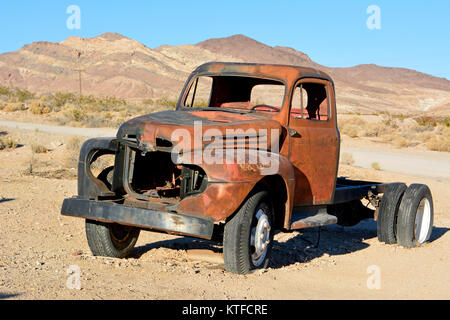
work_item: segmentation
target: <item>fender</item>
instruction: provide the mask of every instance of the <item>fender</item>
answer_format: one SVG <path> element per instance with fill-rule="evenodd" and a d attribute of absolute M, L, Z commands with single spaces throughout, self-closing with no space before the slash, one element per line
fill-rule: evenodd
<path fill-rule="evenodd" d="M 78 196 L 81 198 L 93 200 L 101 197 L 114 196 L 114 193 L 109 190 L 104 183 L 95 177 L 90 170 L 90 165 L 99 157 L 106 154 L 115 154 L 118 150 L 118 142 L 116 138 L 94 138 L 86 141 L 81 147 L 78 165 Z"/>
<path fill-rule="evenodd" d="M 293 204 L 293 195 L 295 187 L 295 182 L 294 169 L 291 162 L 284 156 L 282 155 L 261 150 L 246 150 L 246 155 L 250 152 L 257 156 L 257 159 L 269 159 L 269 163 L 258 161 L 255 163 L 231 163 L 219 164 L 195 163 L 192 161 L 181 161 L 180 164 L 191 165 L 195 165 L 203 169 L 208 177 L 208 186 L 203 193 L 193 196 L 186 197 L 173 207 L 176 211 L 188 214 L 199 214 L 209 216 L 213 218 L 217 221 L 223 221 L 234 213 L 245 200 L 248 195 L 259 182 L 268 176 L 280 176 L 283 180 L 287 191 L 285 209 L 286 207 L 285 218 L 289 219 Z M 195 159 L 188 155 L 182 159 Z M 228 203 L 225 208 L 222 203 Z"/>

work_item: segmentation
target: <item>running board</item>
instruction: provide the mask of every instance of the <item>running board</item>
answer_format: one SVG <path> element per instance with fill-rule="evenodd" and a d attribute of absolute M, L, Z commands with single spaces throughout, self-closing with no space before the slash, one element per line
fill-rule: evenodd
<path fill-rule="evenodd" d="M 292 215 L 291 222 L 290 230 L 293 230 L 318 227 L 335 224 L 337 223 L 337 217 L 332 215 L 328 214 L 325 207 L 316 208 L 312 207 L 306 207 L 300 209 L 296 208 Z"/>

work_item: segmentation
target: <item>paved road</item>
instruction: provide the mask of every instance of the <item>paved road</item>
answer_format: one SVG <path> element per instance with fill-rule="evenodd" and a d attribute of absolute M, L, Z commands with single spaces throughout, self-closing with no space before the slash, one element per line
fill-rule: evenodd
<path fill-rule="evenodd" d="M 42 132 L 54 133 L 76 135 L 90 137 L 101 137 L 116 136 L 117 130 L 113 129 L 95 128 L 80 128 L 64 126 L 60 126 L 44 124 L 28 123 L 16 121 L 4 120 L 0 120 L 0 127 L 7 128 L 15 128 L 27 130 L 38 130 Z"/>
<path fill-rule="evenodd" d="M 379 148 L 347 148 L 345 147 L 341 149 L 341 153 L 348 153 L 352 154 L 355 161 L 354 165 L 366 168 L 371 168 L 372 163 L 378 162 L 382 170 L 415 176 L 424 177 L 429 177 L 450 180 L 450 153 L 443 153 L 428 151 L 421 152 L 404 150 L 395 150 Z M 114 129 L 92 128 L 80 128 L 42 124 L 27 123 L 15 121 L 4 120 L 0 120 L 0 127 L 9 128 L 16 128 L 28 130 L 38 130 L 42 132 L 76 135 L 91 137 L 110 136 L 115 136 L 117 131 Z"/>
<path fill-rule="evenodd" d="M 429 177 L 450 180 L 450 153 L 443 152 L 423 151 L 394 150 L 388 149 L 346 148 L 343 148 L 341 153 L 348 153 L 352 154 L 355 161 L 355 165 L 366 168 L 371 168 L 372 163 L 378 162 L 382 170 L 415 176 L 424 177 Z"/>

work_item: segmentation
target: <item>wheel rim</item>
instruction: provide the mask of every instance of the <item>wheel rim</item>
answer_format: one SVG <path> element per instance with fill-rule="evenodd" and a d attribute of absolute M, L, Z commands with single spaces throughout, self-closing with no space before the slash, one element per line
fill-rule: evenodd
<path fill-rule="evenodd" d="M 431 218 L 431 208 L 429 200 L 425 197 L 420 203 L 417 210 L 415 220 L 414 232 L 415 238 L 418 242 L 420 244 L 428 240 L 428 236 Z"/>
<path fill-rule="evenodd" d="M 263 209 L 259 209 L 256 214 L 256 226 L 252 228 L 251 232 L 251 236 L 250 243 L 252 249 L 251 256 L 254 267 L 259 267 L 265 260 L 270 242 L 270 232 L 271 228 L 270 221 L 268 216 Z"/>
<path fill-rule="evenodd" d="M 115 224 L 113 224 L 110 228 L 110 233 L 113 240 L 116 244 L 121 244 L 127 241 L 129 237 L 132 228 Z"/>

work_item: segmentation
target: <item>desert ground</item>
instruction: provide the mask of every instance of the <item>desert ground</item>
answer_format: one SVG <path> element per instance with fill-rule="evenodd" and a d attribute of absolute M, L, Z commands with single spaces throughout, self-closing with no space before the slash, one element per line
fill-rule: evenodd
<path fill-rule="evenodd" d="M 427 184 L 432 191 L 435 209 L 434 228 L 430 242 L 419 248 L 410 249 L 379 243 L 376 236 L 376 221 L 367 220 L 354 227 L 328 226 L 320 229 L 320 240 L 316 248 L 319 229 L 276 234 L 273 254 L 270 268 L 242 276 L 224 272 L 220 245 L 212 242 L 142 231 L 132 257 L 122 260 L 92 256 L 85 237 L 84 220 L 61 216 L 60 211 L 63 199 L 76 194 L 76 147 L 85 137 L 73 138 L 80 132 L 58 133 L 45 132 L 45 127 L 22 129 L 1 123 L 0 134 L 19 142 L 17 148 L 0 151 L 0 299 L 236 299 L 450 299 L 450 250 L 450 179 L 446 170 L 441 176 L 430 174 L 427 178 L 426 169 L 413 167 L 418 151 L 402 150 L 401 155 L 410 168 L 408 174 L 389 171 L 390 161 L 383 162 L 382 152 L 388 152 L 392 147 L 343 137 L 343 153 L 366 149 L 363 160 L 355 151 L 353 165 L 341 165 L 339 174 L 351 178 L 390 182 L 403 181 L 409 184 L 416 182 Z M 68 289 L 69 267 L 76 265 L 81 271 L 81 289 Z M 448 153 L 423 152 L 426 161 L 438 161 L 444 170 L 449 163 Z M 368 286 L 374 265 L 380 272 L 380 288 Z M 376 170 L 367 165 L 371 161 L 380 163 L 382 170 Z M 110 131 L 91 133 L 106 136 Z M 45 151 L 37 151 L 36 145 L 43 146 Z M 87 137 L 91 132 L 82 129 Z"/>

